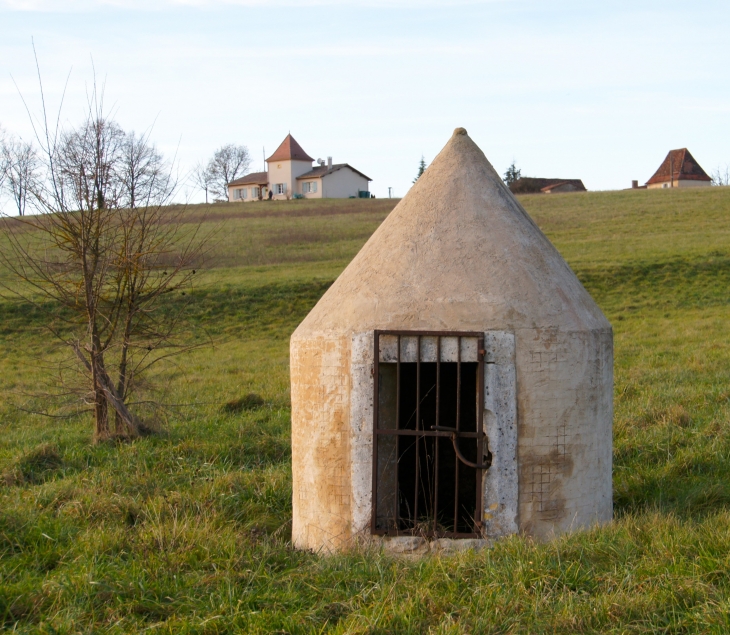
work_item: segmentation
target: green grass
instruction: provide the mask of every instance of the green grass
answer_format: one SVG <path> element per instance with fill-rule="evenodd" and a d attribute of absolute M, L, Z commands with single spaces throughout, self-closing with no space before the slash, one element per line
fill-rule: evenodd
<path fill-rule="evenodd" d="M 43 331 L 43 314 L 12 299 L 0 299 L 0 629 L 21 633 L 323 633 L 730 633 L 730 187 L 699 191 L 644 191 L 528 196 L 521 201 L 564 255 L 614 325 L 616 360 L 614 479 L 616 519 L 610 525 L 541 544 L 516 536 L 487 551 L 404 561 L 366 550 L 328 558 L 295 551 L 290 547 L 291 487 L 289 435 L 288 336 L 390 210 L 390 201 L 332 201 L 190 207 L 190 221 L 203 217 L 220 231 L 191 300 L 191 319 L 215 343 L 160 373 L 163 434 L 125 445 L 93 445 L 88 414 L 52 420 L 22 411 L 45 406 L 34 394 L 61 353 Z"/>

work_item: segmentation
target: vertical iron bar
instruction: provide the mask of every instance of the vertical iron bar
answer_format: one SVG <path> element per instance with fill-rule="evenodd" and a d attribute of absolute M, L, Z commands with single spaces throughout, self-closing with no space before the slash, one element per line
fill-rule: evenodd
<path fill-rule="evenodd" d="M 458 436 L 460 428 L 460 409 L 461 387 L 461 335 L 457 339 L 457 384 L 456 407 L 456 441 L 458 444 Z M 459 459 L 455 454 L 455 489 L 454 512 L 454 520 L 453 531 L 458 533 L 458 519 L 459 497 Z"/>
<path fill-rule="evenodd" d="M 378 459 L 378 433 L 379 409 L 379 331 L 374 331 L 374 381 L 373 428 L 373 457 L 372 480 L 372 490 L 371 534 L 377 530 L 377 481 Z"/>
<path fill-rule="evenodd" d="M 439 439 L 437 436 L 434 440 L 435 449 L 434 488 L 434 500 L 433 504 L 434 516 L 434 524 L 433 531 L 436 532 L 438 524 L 438 497 L 439 475 Z M 437 428 L 439 425 L 440 391 L 441 336 L 437 336 L 437 358 L 436 397 L 436 412 L 435 419 Z"/>
<path fill-rule="evenodd" d="M 400 429 L 400 400 L 401 378 L 401 335 L 397 335 L 397 364 L 396 387 L 396 430 Z M 395 448 L 396 452 L 395 471 L 396 469 L 396 498 L 395 508 L 396 533 L 400 528 L 400 502 L 399 491 L 400 487 L 399 472 L 400 462 L 399 447 L 400 443 L 399 438 L 401 436 L 396 434 Z"/>
<path fill-rule="evenodd" d="M 418 434 L 415 438 L 415 450 L 416 454 L 415 463 L 415 486 L 414 515 L 413 521 L 415 527 L 417 523 L 418 513 L 419 481 L 420 472 L 419 467 L 419 451 L 420 447 Z M 416 407 L 416 432 L 419 432 L 420 418 L 420 371 L 421 341 L 421 336 L 417 335 L 417 377 L 416 396 L 417 400 Z"/>
<path fill-rule="evenodd" d="M 479 466 L 484 463 L 484 444 L 483 425 L 484 403 L 484 365 L 486 353 L 484 342 L 484 338 L 477 339 L 477 359 L 478 365 L 476 397 L 477 401 L 477 455 L 476 462 Z M 481 529 L 483 525 L 483 496 L 482 485 L 484 473 L 482 469 L 476 469 L 476 489 L 477 495 L 475 517 L 475 533 L 481 533 Z"/>

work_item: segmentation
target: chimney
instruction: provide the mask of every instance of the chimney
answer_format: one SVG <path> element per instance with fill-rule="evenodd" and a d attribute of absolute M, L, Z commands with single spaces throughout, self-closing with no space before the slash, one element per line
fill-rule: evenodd
<path fill-rule="evenodd" d="M 332 156 L 328 156 L 327 159 L 327 164 L 328 170 L 331 170 L 332 168 Z"/>
<path fill-rule="evenodd" d="M 638 189 L 638 180 L 632 180 L 631 185 L 632 189 Z"/>

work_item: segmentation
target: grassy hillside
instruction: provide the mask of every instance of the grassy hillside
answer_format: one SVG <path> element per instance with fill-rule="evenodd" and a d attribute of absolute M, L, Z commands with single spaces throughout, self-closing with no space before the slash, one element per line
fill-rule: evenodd
<path fill-rule="evenodd" d="M 14 300 L 0 297 L 0 627 L 22 633 L 153 633 L 503 633 L 508 632 L 723 633 L 730 632 L 730 187 L 698 191 L 642 191 L 526 196 L 521 201 L 568 261 L 614 325 L 616 350 L 614 478 L 616 520 L 609 526 L 538 545 L 516 536 L 487 551 L 406 562 L 368 551 L 324 558 L 290 549 L 291 483 L 289 456 L 288 336 L 390 210 L 394 201 L 368 200 L 193 206 L 187 214 L 216 228 L 216 246 L 207 260 L 192 305 L 193 322 L 213 338 L 214 347 L 198 350 L 158 376 L 165 434 L 118 447 L 92 445 L 88 414 L 52 420 L 25 412 L 45 405 L 34 395 L 51 376 L 45 372 L 61 354 L 42 329 L 42 315 Z M 240 398 L 252 393 L 262 396 L 264 404 Z"/>

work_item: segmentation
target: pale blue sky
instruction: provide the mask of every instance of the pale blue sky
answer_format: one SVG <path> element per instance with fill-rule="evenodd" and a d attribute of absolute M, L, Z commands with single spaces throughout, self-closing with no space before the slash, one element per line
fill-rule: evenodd
<path fill-rule="evenodd" d="M 93 60 L 99 77 L 106 80 L 106 98 L 122 126 L 142 131 L 154 123 L 152 138 L 168 155 L 176 152 L 182 169 L 188 169 L 226 142 L 247 144 L 260 170 L 263 145 L 270 154 L 290 130 L 310 155 L 348 162 L 374 179 L 371 190 L 379 196 L 406 194 L 422 154 L 429 163 L 457 126 L 464 126 L 501 173 L 514 158 L 526 175 L 583 179 L 589 189 L 629 188 L 631 179 L 647 180 L 671 148 L 687 146 L 708 173 L 730 161 L 730 2 L 706 0 L 683 1 L 614 0 L 610 2 L 505 0 L 460 2 L 396 0 L 392 1 L 119 0 L 99 3 L 85 0 L 0 0 L 0 124 L 12 132 L 28 135 L 28 121 L 12 77 L 34 110 L 39 100 L 30 38 L 35 40 L 49 103 L 56 108 L 66 76 L 71 71 L 64 116 L 71 123 L 81 119 Z"/>

